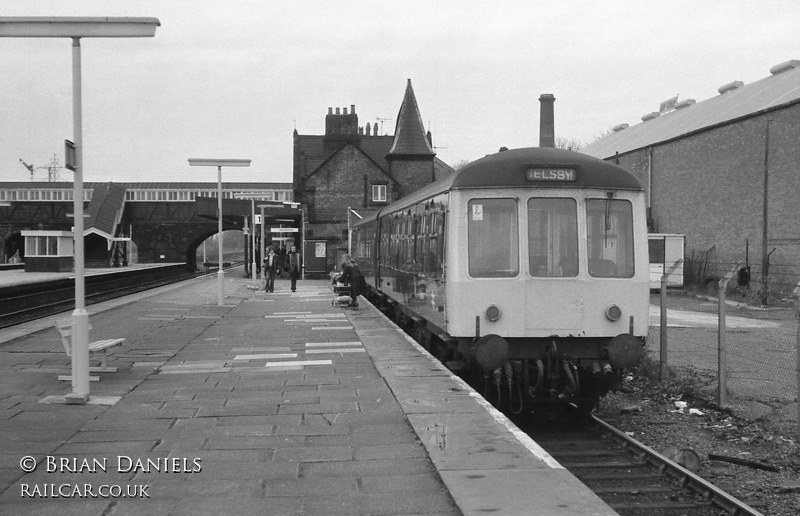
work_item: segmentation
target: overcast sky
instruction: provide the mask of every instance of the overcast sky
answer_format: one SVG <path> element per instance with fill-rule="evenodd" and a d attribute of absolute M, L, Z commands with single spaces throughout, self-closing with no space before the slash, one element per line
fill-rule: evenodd
<path fill-rule="evenodd" d="M 356 107 L 360 125 L 376 122 L 392 135 L 407 79 L 411 79 L 425 127 L 432 132 L 438 157 L 448 163 L 476 159 L 504 147 L 538 146 L 539 94 L 555 94 L 555 136 L 589 143 L 616 123 L 634 124 L 668 98 L 705 100 L 717 94 L 717 87 L 737 79 L 749 83 L 769 75 L 769 67 L 800 56 L 796 0 L 657 1 L 531 1 L 403 0 L 399 1 L 145 0 L 1 0 L 0 16 L 64 16 L 157 17 L 161 23 L 154 38 L 82 39 L 84 167 L 85 181 L 216 181 L 216 170 L 189 167 L 187 158 L 251 158 L 251 168 L 222 169 L 224 181 L 292 181 L 292 132 L 322 135 L 328 107 Z M 0 38 L 0 180 L 25 181 L 31 176 L 18 160 L 46 168 L 55 154 L 62 165 L 64 139 L 72 139 L 72 68 L 70 39 Z M 36 170 L 36 180 L 46 179 L 46 170 Z M 72 180 L 71 172 L 61 169 L 62 180 Z"/>

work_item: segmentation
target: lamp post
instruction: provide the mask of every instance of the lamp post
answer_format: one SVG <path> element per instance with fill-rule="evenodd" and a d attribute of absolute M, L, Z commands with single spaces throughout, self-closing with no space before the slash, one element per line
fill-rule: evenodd
<path fill-rule="evenodd" d="M 85 404 L 89 399 L 89 386 L 88 315 L 85 308 L 84 219 L 82 112 L 80 39 L 84 37 L 153 37 L 160 23 L 157 18 L 62 17 L 0 17 L 0 37 L 63 37 L 72 39 L 73 130 L 74 150 L 74 183 L 73 190 L 75 293 L 75 308 L 72 314 L 72 392 L 64 397 L 69 404 Z"/>
<path fill-rule="evenodd" d="M 223 228 L 222 219 L 223 215 L 222 206 L 222 166 L 241 167 L 249 167 L 251 162 L 249 159 L 216 159 L 188 158 L 189 166 L 216 166 L 218 173 L 218 186 L 217 190 L 218 206 L 218 211 L 217 215 L 218 221 L 218 271 L 217 275 L 218 295 L 218 306 L 224 306 L 224 283 L 223 260 L 222 250 L 223 248 Z"/>

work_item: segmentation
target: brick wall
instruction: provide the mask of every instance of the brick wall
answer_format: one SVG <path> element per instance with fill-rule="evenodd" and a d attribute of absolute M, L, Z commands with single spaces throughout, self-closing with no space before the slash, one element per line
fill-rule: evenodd
<path fill-rule="evenodd" d="M 399 190 L 396 193 L 396 197 L 391 197 L 387 195 L 388 199 L 396 200 L 402 197 L 406 196 L 431 182 L 433 175 L 433 158 L 417 159 L 405 159 L 394 159 L 390 161 L 390 173 L 396 179 L 400 186 Z"/>
<path fill-rule="evenodd" d="M 796 285 L 800 271 L 800 103 L 780 110 L 741 120 L 646 149 L 639 150 L 619 157 L 619 164 L 637 175 L 647 189 L 648 183 L 648 160 L 652 169 L 650 203 L 657 232 L 686 234 L 687 257 L 693 252 L 704 252 L 715 246 L 713 272 L 719 275 L 725 272 L 739 260 L 745 261 L 746 243 L 749 239 L 749 260 L 756 280 L 761 273 L 766 130 L 769 119 L 769 250 L 776 249 L 770 259 L 770 279 Z"/>

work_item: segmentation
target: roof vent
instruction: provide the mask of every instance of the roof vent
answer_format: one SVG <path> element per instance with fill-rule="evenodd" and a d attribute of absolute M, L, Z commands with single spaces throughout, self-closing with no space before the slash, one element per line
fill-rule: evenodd
<path fill-rule="evenodd" d="M 628 128 L 629 128 L 629 124 L 627 123 L 623 123 L 612 127 L 612 132 L 614 133 L 619 132 Z"/>
<path fill-rule="evenodd" d="M 800 60 L 790 60 L 785 62 L 781 63 L 770 68 L 770 72 L 773 76 L 800 66 Z"/>
<path fill-rule="evenodd" d="M 723 94 L 730 91 L 734 90 L 740 87 L 744 84 L 742 81 L 734 81 L 732 82 L 722 86 L 718 89 L 719 94 Z"/>
<path fill-rule="evenodd" d="M 651 112 L 641 117 L 641 121 L 645 122 L 652 119 L 656 118 L 661 114 L 658 112 Z"/>
<path fill-rule="evenodd" d="M 693 99 L 685 99 L 675 104 L 675 109 L 677 110 L 688 107 L 695 104 L 697 100 Z"/>

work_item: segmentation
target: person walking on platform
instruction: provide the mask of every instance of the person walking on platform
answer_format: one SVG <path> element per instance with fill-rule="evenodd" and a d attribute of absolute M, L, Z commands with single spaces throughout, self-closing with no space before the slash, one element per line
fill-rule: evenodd
<path fill-rule="evenodd" d="M 355 262 L 349 255 L 344 255 L 342 265 L 342 281 L 350 285 L 350 293 L 351 301 L 349 305 L 351 307 L 358 307 L 357 297 L 365 292 L 366 288 L 366 283 L 363 275 Z"/>
<path fill-rule="evenodd" d="M 278 263 L 278 259 L 274 252 L 273 247 L 268 247 L 268 254 L 264 261 L 264 277 L 266 281 L 265 292 L 274 292 L 274 287 L 275 273 Z"/>
<path fill-rule="evenodd" d="M 297 280 L 301 275 L 301 257 L 295 246 L 292 246 L 290 251 L 287 255 L 288 263 L 288 271 L 291 282 L 291 291 L 295 293 Z"/>

